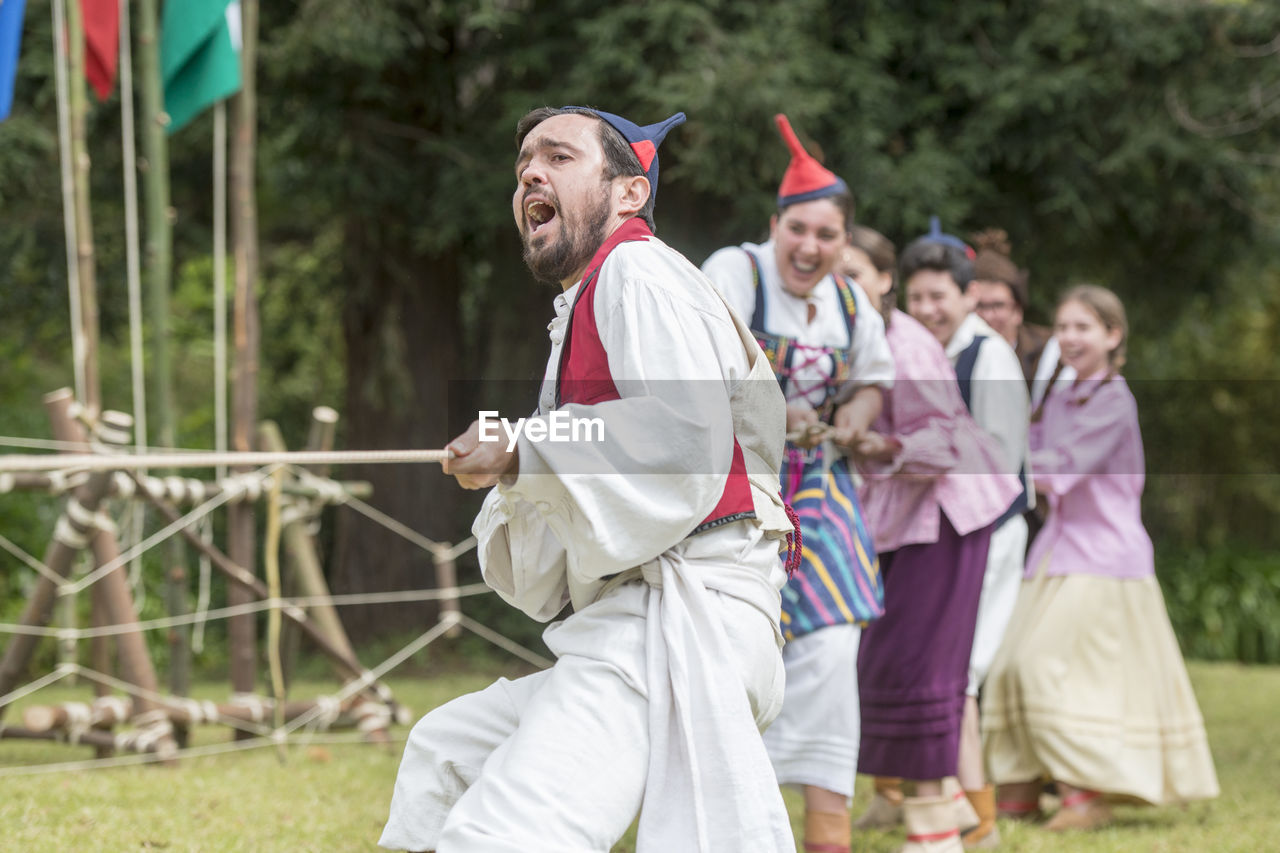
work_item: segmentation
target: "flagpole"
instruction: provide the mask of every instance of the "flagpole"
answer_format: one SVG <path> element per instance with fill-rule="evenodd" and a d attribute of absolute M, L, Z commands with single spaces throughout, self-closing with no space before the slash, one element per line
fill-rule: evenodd
<path fill-rule="evenodd" d="M 122 155 L 125 211 L 126 261 L 129 325 L 131 385 L 132 389 L 135 450 L 142 455 L 148 451 L 147 433 L 146 390 L 144 362 L 142 305 L 139 256 L 140 252 L 135 124 L 130 7 L 130 0 L 119 0 L 119 78 L 121 105 Z M 139 502 L 132 506 L 130 512 L 130 537 L 139 542 L 144 534 L 145 507 Z M 131 562 L 130 579 L 136 593 L 145 590 L 145 584 L 140 583 L 143 561 L 139 554 Z"/>
<path fill-rule="evenodd" d="M 257 386 L 259 343 L 258 309 L 255 291 L 258 271 L 257 215 L 255 186 L 256 132 L 256 55 L 258 16 L 258 0 L 241 0 L 241 89 L 232 101 L 231 212 L 235 276 L 233 329 L 235 349 L 232 382 L 232 443 L 234 451 L 252 451 L 257 413 Z M 255 683 L 256 631 L 252 616 L 229 619 L 231 687 L 238 692 L 252 692 Z M 253 507 L 241 504 L 228 507 L 228 557 L 252 573 L 255 565 L 255 523 Z M 243 587 L 233 584 L 228 591 L 229 604 L 233 606 L 251 594 Z"/>
<path fill-rule="evenodd" d="M 157 443 L 170 448 L 177 445 L 173 397 L 172 363 L 169 354 L 170 297 L 172 273 L 172 216 L 170 196 L 170 174 L 167 135 L 170 119 L 164 107 L 159 40 L 159 18 L 156 0 L 139 0 L 139 60 L 144 122 L 143 146 L 145 163 L 146 279 L 151 332 L 149 343 Z M 166 609 L 172 617 L 189 613 L 189 583 L 186 570 L 186 549 L 179 537 L 172 537 L 165 548 Z M 171 666 L 169 670 L 170 690 L 176 695 L 187 696 L 190 685 L 190 651 L 189 628 L 180 628 L 169 632 Z M 185 739 L 185 733 L 179 733 L 180 741 Z"/>
<path fill-rule="evenodd" d="M 75 399 L 82 402 L 85 398 L 85 346 L 80 301 L 79 264 L 77 258 L 77 248 L 75 202 L 75 178 L 72 160 L 70 97 L 67 77 L 69 64 L 65 0 L 53 0 L 51 7 L 53 22 L 54 54 L 60 158 L 70 317 Z M 57 607 L 59 624 L 69 629 L 75 626 L 77 601 L 74 596 L 63 596 Z M 58 652 L 60 663 L 76 659 L 76 649 L 74 641 L 59 642 Z"/>
<path fill-rule="evenodd" d="M 66 245 L 68 288 L 72 343 L 73 373 L 76 399 L 83 402 L 85 393 L 84 354 L 80 299 L 79 267 L 76 257 L 77 248 L 74 185 L 75 181 L 71 157 L 70 102 L 67 79 L 69 59 L 67 49 L 65 0 L 52 0 L 53 30 L 56 91 L 65 239 Z"/>
<path fill-rule="evenodd" d="M 90 205 L 90 160 L 86 144 L 87 83 L 85 73 L 85 37 L 81 5 L 77 0 L 66 5 L 66 14 L 69 66 L 68 71 L 71 157 L 74 178 L 73 188 L 76 229 L 76 255 L 80 286 L 79 293 L 81 324 L 84 388 L 82 401 L 92 417 L 102 410 L 98 360 L 98 314 L 93 233 Z"/>

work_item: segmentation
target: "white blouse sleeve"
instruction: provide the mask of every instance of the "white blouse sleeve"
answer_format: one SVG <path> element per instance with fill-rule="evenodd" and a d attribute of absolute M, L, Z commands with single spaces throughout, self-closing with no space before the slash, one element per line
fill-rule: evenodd
<path fill-rule="evenodd" d="M 750 260 L 746 251 L 740 247 L 730 246 L 721 249 L 712 254 L 703 264 L 702 271 L 712 282 L 733 310 L 748 326 L 755 309 L 755 281 Z"/>
<path fill-rule="evenodd" d="M 895 365 L 888 343 L 883 318 L 857 284 L 852 287 L 855 299 L 857 312 L 851 349 L 850 378 L 847 384 L 857 388 L 869 385 L 877 385 L 886 389 L 892 388 L 895 374 Z"/>

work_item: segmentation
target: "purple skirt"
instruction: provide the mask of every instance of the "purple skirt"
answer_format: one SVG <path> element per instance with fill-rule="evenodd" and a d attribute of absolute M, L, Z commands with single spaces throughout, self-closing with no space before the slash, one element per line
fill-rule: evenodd
<path fill-rule="evenodd" d="M 928 781 L 955 775 L 971 651 L 990 539 L 994 524 L 961 537 L 942 513 L 938 542 L 925 545 L 910 545 L 879 556 L 884 590 L 884 615 L 864 629 L 857 662 L 861 715 L 861 736 L 858 771 L 865 774 Z"/>

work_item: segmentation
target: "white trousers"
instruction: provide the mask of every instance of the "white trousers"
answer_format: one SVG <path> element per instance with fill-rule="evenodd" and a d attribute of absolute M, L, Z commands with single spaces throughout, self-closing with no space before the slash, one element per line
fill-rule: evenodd
<path fill-rule="evenodd" d="M 547 630 L 545 638 L 558 660 L 550 669 L 512 681 L 502 679 L 484 690 L 454 700 L 424 716 L 411 731 L 396 782 L 389 818 L 379 844 L 393 849 L 432 850 L 448 853 L 607 853 L 638 815 L 645 790 L 650 750 L 649 690 L 646 681 L 646 619 L 650 597 L 663 592 L 639 581 L 615 588 L 598 601 Z M 768 725 L 782 703 L 783 670 L 772 624 L 760 609 L 724 593 L 708 591 L 735 656 L 723 663 L 737 672 L 758 726 Z"/>
<path fill-rule="evenodd" d="M 857 625 L 846 624 L 823 628 L 788 642 L 783 650 L 786 679 L 785 696 L 781 713 L 764 734 L 765 744 L 781 785 L 810 785 L 845 795 L 851 801 L 854 789 L 860 736 L 860 715 L 856 663 L 861 630 Z"/>
<path fill-rule="evenodd" d="M 978 614 L 970 660 L 967 695 L 977 697 L 1008 627 L 1018 596 L 1023 575 L 1028 532 L 1027 522 L 1023 516 L 1017 515 L 1003 523 L 992 533 L 980 599 Z"/>

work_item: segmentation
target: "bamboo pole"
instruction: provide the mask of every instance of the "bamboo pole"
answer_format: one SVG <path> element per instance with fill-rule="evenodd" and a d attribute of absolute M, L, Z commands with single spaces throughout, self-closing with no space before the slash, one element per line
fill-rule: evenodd
<path fill-rule="evenodd" d="M 77 241 L 76 256 L 79 275 L 81 327 L 77 332 L 83 336 L 84 380 L 83 401 L 92 415 L 100 411 L 101 403 L 98 358 L 98 313 L 93 232 L 90 205 L 90 159 L 86 144 L 87 86 L 85 74 L 85 40 L 82 11 L 79 1 L 67 2 L 67 33 L 69 55 L 70 140 L 73 170 L 74 202 Z"/>
<path fill-rule="evenodd" d="M 256 56 L 258 17 L 258 0 L 242 0 L 241 91 L 234 97 L 231 169 L 232 231 L 235 268 L 234 319 L 234 365 L 232 379 L 232 447 L 239 451 L 251 451 L 257 412 L 257 387 L 259 336 L 256 294 L 258 259 L 255 182 L 256 112 Z M 232 617 L 229 627 L 232 689 L 241 693 L 252 692 L 255 679 L 256 639 L 255 622 L 251 616 Z M 252 507 L 237 504 L 228 509 L 228 555 L 237 564 L 253 574 L 255 526 Z M 233 605 L 250 600 L 246 590 L 234 584 L 229 593 L 229 603 Z"/>
<path fill-rule="evenodd" d="M 23 709 L 22 724 L 28 731 L 39 733 L 89 728 L 108 730 L 125 723 L 134 716 L 134 704 L 128 699 L 114 696 L 88 704 L 71 702 L 54 705 L 32 705 Z M 276 704 L 271 698 L 255 696 L 233 702 L 198 701 L 187 699 L 164 702 L 157 706 L 174 725 L 258 724 L 275 715 Z M 379 716 L 380 703 L 373 709 L 368 698 L 357 695 L 338 702 L 332 699 L 289 700 L 283 707 L 283 722 L 290 723 L 306 715 L 313 715 L 314 724 L 320 731 L 359 726 L 364 720 Z"/>
<path fill-rule="evenodd" d="M 72 743 L 96 747 L 100 755 L 118 750 L 131 753 L 165 755 L 160 741 L 152 739 L 140 740 L 136 732 L 123 735 L 115 735 L 106 732 L 91 730 L 81 732 L 73 737 L 66 732 L 54 730 L 39 732 L 24 728 L 3 726 L 0 730 L 0 739 L 31 740 L 40 740 Z"/>
<path fill-rule="evenodd" d="M 146 241 L 145 259 L 150 328 L 149 353 L 158 444 L 169 448 L 176 445 L 172 364 L 169 353 L 170 298 L 172 274 L 172 235 L 174 212 L 171 207 L 169 156 L 166 132 L 171 120 L 164 109 L 159 47 L 157 0 L 140 0 L 139 73 L 142 82 Z M 182 616 L 190 611 L 185 550 L 180 539 L 172 538 L 165 545 L 165 592 L 166 609 L 170 616 Z M 187 695 L 190 687 L 190 629 L 185 626 L 168 631 L 170 690 L 177 695 Z"/>
<path fill-rule="evenodd" d="M 457 617 L 461 616 L 460 602 L 457 587 L 456 561 L 450 552 L 437 551 L 433 556 L 433 560 L 436 577 L 436 588 L 442 592 L 440 603 L 440 619 L 452 622 L 452 626 L 446 631 L 445 636 L 451 639 L 457 638 L 463 632 Z"/>

